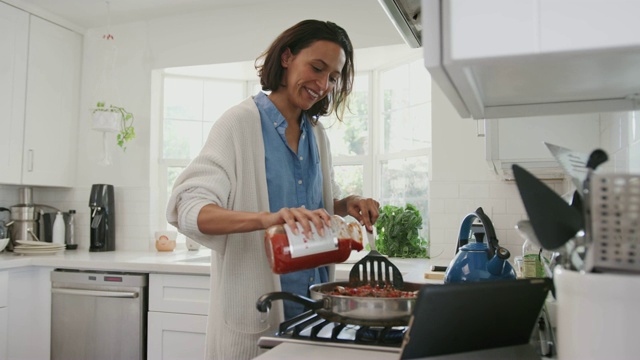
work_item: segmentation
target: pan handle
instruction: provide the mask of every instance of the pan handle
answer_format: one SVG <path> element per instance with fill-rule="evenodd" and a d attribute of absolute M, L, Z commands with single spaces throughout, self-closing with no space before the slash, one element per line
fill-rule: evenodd
<path fill-rule="evenodd" d="M 305 306 L 310 309 L 315 310 L 323 308 L 324 304 L 324 300 L 319 300 L 315 301 L 307 297 L 287 292 L 272 292 L 261 296 L 258 300 L 256 304 L 258 311 L 263 312 L 267 312 L 270 307 L 273 300 L 288 300 L 296 302 Z"/>

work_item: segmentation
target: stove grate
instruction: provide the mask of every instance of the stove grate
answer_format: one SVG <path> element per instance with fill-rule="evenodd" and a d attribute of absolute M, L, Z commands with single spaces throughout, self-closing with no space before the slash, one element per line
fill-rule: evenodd
<path fill-rule="evenodd" d="M 400 347 L 402 343 L 407 327 L 375 326 L 369 326 L 348 324 L 326 320 L 321 317 L 312 310 L 310 310 L 281 323 L 279 327 L 279 331 L 275 336 L 309 340 L 322 342 L 349 343 L 367 345 L 373 345 L 393 347 Z"/>

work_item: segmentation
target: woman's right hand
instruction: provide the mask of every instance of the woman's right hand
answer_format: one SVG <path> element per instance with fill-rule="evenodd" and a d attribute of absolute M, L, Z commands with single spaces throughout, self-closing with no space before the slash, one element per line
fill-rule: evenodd
<path fill-rule="evenodd" d="M 324 226 L 331 227 L 331 217 L 325 209 L 309 210 L 303 207 L 297 208 L 283 208 L 275 213 L 269 213 L 267 216 L 266 228 L 273 225 L 279 225 L 288 224 L 295 234 L 299 233 L 296 223 L 299 223 L 302 227 L 303 233 L 308 237 L 312 237 L 311 224 L 314 225 L 320 235 L 324 236 L 325 233 Z"/>

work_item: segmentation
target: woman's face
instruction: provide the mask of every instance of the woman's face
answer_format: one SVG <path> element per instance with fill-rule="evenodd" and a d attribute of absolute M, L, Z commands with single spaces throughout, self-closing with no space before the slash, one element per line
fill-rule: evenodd
<path fill-rule="evenodd" d="M 282 66 L 286 69 L 284 81 L 285 85 L 281 90 L 286 91 L 288 100 L 291 106 L 306 110 L 329 94 L 340 79 L 340 75 L 346 60 L 346 55 L 341 46 L 333 42 L 322 40 L 314 42 L 294 56 L 288 48 L 282 55 Z"/>

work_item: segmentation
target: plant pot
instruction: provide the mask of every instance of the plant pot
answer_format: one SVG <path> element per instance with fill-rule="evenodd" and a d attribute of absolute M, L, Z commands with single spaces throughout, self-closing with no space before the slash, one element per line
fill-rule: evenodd
<path fill-rule="evenodd" d="M 121 114 L 116 112 L 108 111 L 95 110 L 92 114 L 93 124 L 93 129 L 98 131 L 109 132 L 120 132 Z"/>

